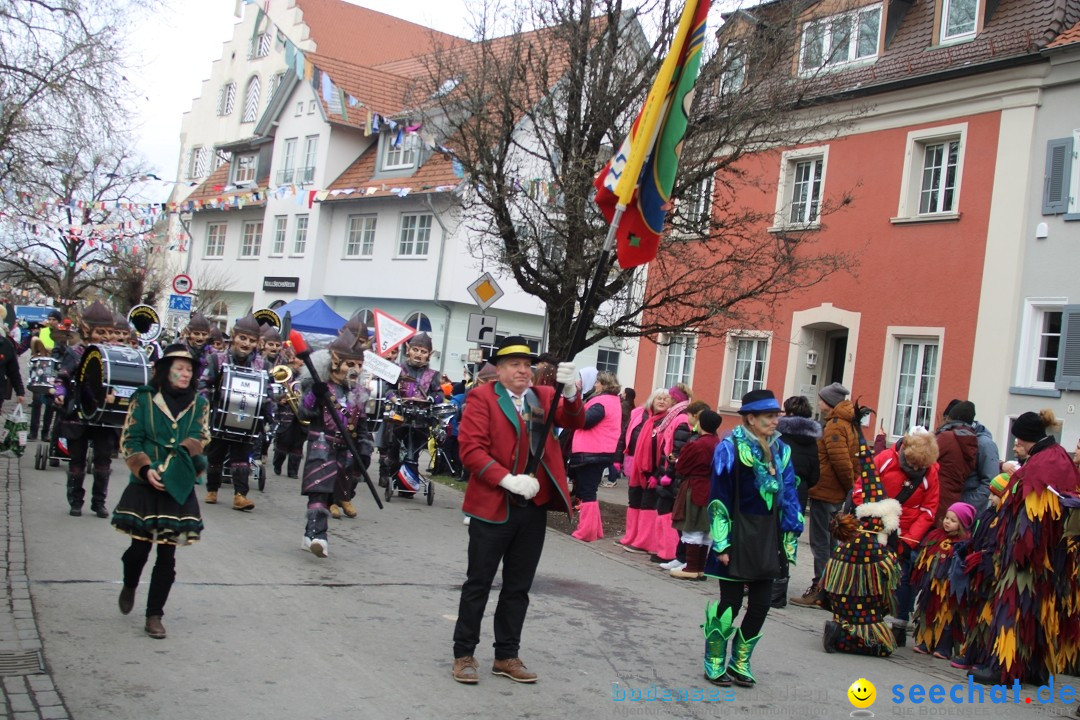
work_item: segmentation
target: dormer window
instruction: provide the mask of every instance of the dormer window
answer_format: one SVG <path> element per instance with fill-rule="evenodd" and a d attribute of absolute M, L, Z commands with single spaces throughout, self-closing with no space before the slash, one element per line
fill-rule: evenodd
<path fill-rule="evenodd" d="M 395 146 L 396 133 L 385 134 L 382 161 L 382 171 L 409 169 L 415 167 L 417 160 L 416 143 L 413 136 L 406 136 Z"/>
<path fill-rule="evenodd" d="M 231 172 L 232 176 L 231 181 L 233 185 L 241 185 L 254 183 L 256 177 L 257 157 L 257 153 L 247 153 L 245 154 L 234 154 Z"/>
<path fill-rule="evenodd" d="M 814 20 L 804 25 L 800 61 L 800 73 L 810 74 L 824 68 L 838 68 L 852 63 L 870 61 L 876 57 L 879 49 L 882 5 L 878 3 L 856 10 Z"/>
<path fill-rule="evenodd" d="M 940 41 L 944 43 L 971 38 L 976 34 L 977 26 L 977 20 L 978 0 L 942 0 L 942 4 Z"/>

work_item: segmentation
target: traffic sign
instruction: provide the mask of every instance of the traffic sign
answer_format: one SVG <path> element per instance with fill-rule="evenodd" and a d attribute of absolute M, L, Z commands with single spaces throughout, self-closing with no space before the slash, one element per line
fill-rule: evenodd
<path fill-rule="evenodd" d="M 468 287 L 468 291 L 481 310 L 485 310 L 492 305 L 504 295 L 504 291 L 500 287 L 490 273 L 485 273 Z"/>
<path fill-rule="evenodd" d="M 467 362 L 472 363 L 479 363 L 483 361 L 483 350 L 479 348 L 469 348 L 467 352 Z"/>
<path fill-rule="evenodd" d="M 190 313 L 192 306 L 192 298 L 188 295 L 174 294 L 170 294 L 169 299 L 169 312 L 183 312 Z"/>
<path fill-rule="evenodd" d="M 497 322 L 496 316 L 486 315 L 475 313 L 470 313 L 468 329 L 466 338 L 468 342 L 474 342 L 486 345 L 490 345 L 494 344 L 496 338 L 495 334 Z"/>
<path fill-rule="evenodd" d="M 193 288 L 193 283 L 191 277 L 185 274 L 179 274 L 173 278 L 172 287 L 175 293 L 182 295 L 190 293 Z"/>
<path fill-rule="evenodd" d="M 416 333 L 416 329 L 377 309 L 373 309 L 373 313 L 375 329 L 375 339 L 377 352 L 381 354 L 396 348 Z"/>

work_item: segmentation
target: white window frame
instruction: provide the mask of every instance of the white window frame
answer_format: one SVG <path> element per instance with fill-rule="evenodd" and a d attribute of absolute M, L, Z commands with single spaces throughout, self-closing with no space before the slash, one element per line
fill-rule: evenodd
<path fill-rule="evenodd" d="M 208 165 L 210 148 L 203 146 L 194 146 L 191 151 L 191 156 L 189 166 L 188 179 L 196 179 L 205 177 L 208 173 Z"/>
<path fill-rule="evenodd" d="M 719 87 L 721 95 L 736 93 L 744 88 L 746 80 L 746 70 L 747 54 L 742 44 L 725 46 L 723 50 L 723 69 L 719 77 Z"/>
<path fill-rule="evenodd" d="M 711 223 L 714 207 L 715 183 L 715 175 L 711 174 L 687 189 L 684 198 L 684 220 L 687 230 L 693 233 L 708 233 L 711 229 Z"/>
<path fill-rule="evenodd" d="M 224 258 L 228 224 L 223 222 L 218 223 L 209 223 L 207 226 L 206 237 L 204 245 L 204 259 L 222 259 Z"/>
<path fill-rule="evenodd" d="M 275 226 L 274 227 L 274 239 L 270 249 L 269 257 L 280 257 L 284 256 L 287 239 L 287 223 L 288 217 L 284 215 L 279 215 L 274 217 Z"/>
<path fill-rule="evenodd" d="M 242 228 L 239 259 L 259 259 L 261 252 L 263 229 L 263 220 L 256 221 L 247 221 L 243 223 Z"/>
<path fill-rule="evenodd" d="M 959 218 L 959 214 L 966 149 L 967 122 L 910 131 L 907 135 L 903 174 L 902 175 L 897 215 L 891 222 L 900 222 L 922 220 L 955 220 Z M 953 205 L 950 210 L 925 213 L 919 213 L 921 199 L 926 147 L 949 142 L 954 140 L 959 142 L 953 197 Z"/>
<path fill-rule="evenodd" d="M 434 216 L 430 213 L 404 213 L 400 216 L 396 254 L 396 258 L 425 259 L 429 254 L 434 224 Z M 427 223 L 427 228 L 421 227 L 422 222 L 426 217 Z M 426 237 L 420 239 L 420 234 L 426 230 Z"/>
<path fill-rule="evenodd" d="M 752 390 L 762 389 L 767 385 L 769 360 L 771 352 L 771 334 L 756 332 L 742 332 L 728 335 L 728 349 L 731 367 L 725 385 L 728 389 L 727 407 L 740 407 L 743 395 Z M 743 343 L 753 343 L 747 368 L 751 371 L 750 377 L 741 377 L 739 349 Z M 760 378 L 758 378 L 754 368 L 760 369 Z"/>
<path fill-rule="evenodd" d="M 254 123 L 258 118 L 258 114 L 260 101 L 261 85 L 261 79 L 258 74 L 254 74 L 249 79 L 245 89 L 244 101 L 242 112 L 241 123 Z"/>
<path fill-rule="evenodd" d="M 231 184 L 238 186 L 252 184 L 256 182 L 258 167 L 258 153 L 240 153 L 234 154 L 230 170 Z"/>
<path fill-rule="evenodd" d="M 1073 140 L 1073 155 L 1071 159 L 1070 175 L 1071 175 L 1069 200 L 1067 210 L 1067 214 L 1075 214 L 1080 213 L 1080 161 L 1077 160 L 1077 152 L 1080 151 L 1080 129 L 1077 129 L 1072 132 Z"/>
<path fill-rule="evenodd" d="M 942 0 L 940 20 L 940 25 L 939 40 L 940 44 L 946 44 L 973 39 L 977 34 L 979 26 L 979 18 L 982 4 L 982 0 Z M 949 14 L 953 8 L 955 3 L 969 1 L 974 3 L 974 21 L 972 29 L 952 35 L 947 35 Z"/>
<path fill-rule="evenodd" d="M 383 145 L 380 159 L 381 171 L 391 171 L 409 169 L 416 167 L 418 155 L 416 143 L 404 138 L 399 146 L 393 145 L 393 139 L 397 134 L 388 132 L 380 135 Z"/>
<path fill-rule="evenodd" d="M 611 372 L 617 376 L 621 359 L 621 352 L 615 348 L 605 347 L 598 347 L 597 352 L 596 368 L 601 372 L 606 371 Z M 610 363 L 602 362 L 600 359 L 600 352 L 611 354 L 615 356 L 614 370 L 606 370 Z M 592 389 L 590 388 L 585 391 Z"/>
<path fill-rule="evenodd" d="M 908 343 L 936 345 L 935 386 L 929 394 L 931 405 L 928 412 L 927 421 L 933 430 L 936 417 L 936 401 L 945 351 L 945 327 L 907 326 L 887 326 L 885 334 L 885 342 L 882 360 L 882 369 L 878 403 L 879 417 L 887 427 L 887 433 L 892 442 L 898 439 L 911 429 L 907 427 L 896 427 L 897 408 L 902 354 L 904 345 Z"/>
<path fill-rule="evenodd" d="M 292 249 L 290 253 L 290 257 L 301 257 L 305 254 L 310 220 L 309 215 L 305 214 L 295 215 Z"/>
<path fill-rule="evenodd" d="M 1025 297 L 1018 347 L 1016 386 L 1024 388 L 1055 390 L 1055 381 L 1044 382 L 1037 380 L 1043 322 L 1047 312 L 1062 312 L 1068 303 L 1068 298 L 1062 297 Z M 1059 345 L 1058 364 L 1061 360 L 1061 349 Z"/>
<path fill-rule="evenodd" d="M 781 230 L 802 229 L 811 229 L 820 227 L 820 219 L 825 187 L 827 183 L 829 146 L 823 145 L 786 151 L 781 156 L 780 173 L 778 181 L 774 225 L 770 230 L 774 232 Z M 790 222 L 790 214 L 793 203 L 793 193 L 795 186 L 795 173 L 799 163 L 819 159 L 821 166 L 820 190 L 817 200 L 817 214 L 811 222 Z"/>
<path fill-rule="evenodd" d="M 377 214 L 355 214 L 347 216 L 344 249 L 344 258 L 349 259 L 370 259 L 373 255 L 375 239 L 377 228 Z M 357 228 L 357 223 L 363 224 Z"/>
<path fill-rule="evenodd" d="M 317 164 L 318 155 L 319 135 L 305 136 L 304 154 L 303 165 L 297 167 L 295 174 L 295 182 L 298 184 L 309 184 L 313 182 Z"/>
<path fill-rule="evenodd" d="M 270 32 L 263 32 L 249 40 L 248 60 L 263 58 L 269 56 L 272 41 Z"/>
<path fill-rule="evenodd" d="M 294 137 L 284 139 L 282 154 L 283 166 L 278 172 L 277 185 L 283 185 L 292 184 L 295 180 L 295 155 L 298 138 Z"/>
<path fill-rule="evenodd" d="M 799 57 L 799 67 L 801 75 L 811 75 L 818 72 L 845 68 L 859 64 L 869 64 L 877 59 L 881 44 L 881 34 L 883 30 L 883 2 L 869 5 L 828 16 L 820 17 L 804 23 L 802 28 Z M 860 42 L 861 17 L 875 11 L 878 16 L 878 32 L 872 54 L 858 55 Z M 822 63 L 814 65 L 807 65 L 808 36 L 818 28 L 822 28 Z M 848 27 L 847 52 L 845 59 L 834 59 L 838 46 L 833 48 L 834 29 L 839 25 L 846 22 Z"/>
<path fill-rule="evenodd" d="M 230 81 L 220 86 L 219 91 L 217 110 L 217 116 L 227 116 L 231 114 L 235 106 L 236 92 L 236 82 Z"/>
<path fill-rule="evenodd" d="M 698 336 L 693 332 L 667 333 L 661 335 L 658 346 L 656 370 L 657 387 L 671 387 L 680 381 L 691 386 L 697 360 Z M 682 367 L 672 368 L 672 348 L 679 348 L 678 354 L 673 360 Z"/>

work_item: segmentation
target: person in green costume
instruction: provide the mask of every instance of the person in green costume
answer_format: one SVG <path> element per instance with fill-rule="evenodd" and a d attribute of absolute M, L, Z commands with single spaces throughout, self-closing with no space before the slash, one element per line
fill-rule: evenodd
<path fill-rule="evenodd" d="M 167 636 L 162 621 L 165 604 L 175 577 L 175 551 L 178 546 L 189 545 L 199 540 L 203 525 L 194 489 L 208 465 L 203 451 L 210 441 L 208 401 L 197 393 L 194 378 L 195 358 L 183 344 L 175 344 L 168 347 L 156 363 L 150 385 L 139 387 L 133 395 L 120 440 L 120 451 L 131 472 L 130 479 L 112 516 L 111 524 L 119 531 L 131 536 L 131 544 L 123 556 L 123 586 L 119 599 L 120 611 L 126 615 L 133 609 L 136 588 L 152 547 L 157 545 L 157 555 L 148 591 L 145 630 L 150 637 L 160 639 Z"/>

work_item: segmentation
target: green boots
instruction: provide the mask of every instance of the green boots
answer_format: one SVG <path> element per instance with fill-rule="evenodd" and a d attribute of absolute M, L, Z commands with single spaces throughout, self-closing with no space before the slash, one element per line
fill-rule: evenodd
<path fill-rule="evenodd" d="M 719 601 L 713 601 L 707 605 L 705 613 L 705 623 L 703 627 L 705 639 L 705 651 L 704 662 L 705 678 L 712 683 L 722 686 L 730 686 L 732 679 L 727 672 L 727 655 L 728 641 L 735 632 L 732 623 L 732 609 L 728 608 L 722 615 L 718 615 Z"/>
<path fill-rule="evenodd" d="M 750 659 L 756 645 L 763 635 L 761 634 L 749 639 L 744 638 L 741 627 L 739 628 L 732 643 L 732 651 L 728 668 L 731 679 L 738 685 L 744 687 L 752 687 L 756 681 L 752 674 Z"/>

